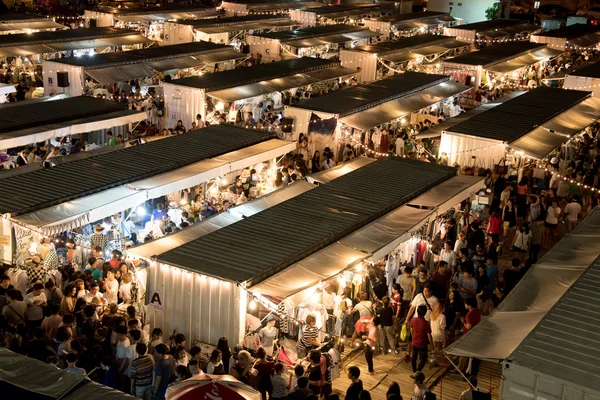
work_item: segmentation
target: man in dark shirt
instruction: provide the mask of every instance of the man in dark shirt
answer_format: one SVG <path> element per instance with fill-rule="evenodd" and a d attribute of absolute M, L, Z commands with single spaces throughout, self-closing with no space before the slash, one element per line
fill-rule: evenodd
<path fill-rule="evenodd" d="M 441 260 L 438 264 L 438 268 L 433 274 L 430 280 L 433 283 L 435 296 L 439 299 L 446 299 L 450 283 L 452 276 L 452 271 L 446 267 L 448 267 L 448 262 Z"/>
<path fill-rule="evenodd" d="M 303 400 L 307 398 L 312 395 L 313 395 L 313 391 L 308 388 L 309 381 L 307 377 L 299 377 L 297 383 L 297 389 L 293 392 L 289 393 L 286 398 L 286 400 Z"/>
<path fill-rule="evenodd" d="M 1 296 L 5 296 L 8 291 L 14 288 L 10 283 L 10 278 L 6 275 L 2 275 L 0 278 L 0 294 Z"/>
<path fill-rule="evenodd" d="M 345 400 L 359 400 L 359 396 L 363 389 L 363 382 L 359 379 L 360 375 L 360 369 L 356 366 L 349 366 L 347 373 L 348 378 L 352 381 L 351 385 L 348 388 L 345 396 Z"/>
<path fill-rule="evenodd" d="M 34 335 L 34 339 L 28 343 L 25 347 L 26 354 L 28 357 L 36 359 L 43 362 L 47 361 L 48 357 L 52 356 L 56 356 L 56 353 L 52 347 L 44 339 L 44 333 L 42 329 L 38 327 L 34 329 L 33 333 Z"/>
<path fill-rule="evenodd" d="M 519 271 L 521 263 L 518 258 L 513 258 L 512 265 L 511 269 L 505 270 L 503 274 L 505 294 L 508 294 L 517 284 L 521 277 L 520 271 Z"/>
<path fill-rule="evenodd" d="M 468 258 L 468 249 L 464 248 L 460 249 L 459 253 L 458 268 L 459 272 L 461 273 L 465 271 L 471 271 L 471 274 L 473 274 L 474 270 L 473 262 Z"/>
<path fill-rule="evenodd" d="M 482 246 L 480 247 L 485 248 L 485 233 L 481 230 L 478 222 L 472 222 L 470 226 L 470 231 L 467 237 L 467 247 L 469 250 L 469 256 L 475 254 L 477 246 Z"/>

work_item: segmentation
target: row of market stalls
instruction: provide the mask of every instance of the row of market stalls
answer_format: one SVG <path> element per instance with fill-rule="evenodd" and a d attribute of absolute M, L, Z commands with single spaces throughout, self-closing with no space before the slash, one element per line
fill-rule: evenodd
<path fill-rule="evenodd" d="M 282 30 L 288 30 L 297 24 L 285 15 L 271 15 L 267 16 L 258 14 L 236 17 L 229 17 L 225 18 L 193 20 L 187 19 L 164 23 L 164 44 L 175 44 L 199 41 L 207 41 L 235 46 L 240 48 L 247 34 L 252 34 L 263 33 Z"/>
<path fill-rule="evenodd" d="M 264 61 L 278 60 L 304 56 L 324 58 L 331 58 L 339 55 L 340 48 L 348 48 L 360 46 L 370 43 L 371 39 L 381 35 L 377 33 L 357 26 L 345 24 L 338 24 L 304 28 L 294 30 L 250 35 L 246 37 L 252 53 L 262 53 Z"/>
<path fill-rule="evenodd" d="M 535 66 L 544 67 L 546 63 L 563 54 L 563 50 L 551 48 L 545 44 L 522 41 L 501 43 L 444 60 L 441 65 L 442 73 L 449 75 L 456 81 L 473 87 L 474 91 L 483 86 L 496 87 L 504 87 L 508 92 L 520 87 L 531 86 L 525 73 L 527 68 Z"/>
<path fill-rule="evenodd" d="M 531 41 L 537 43 L 543 43 L 547 44 L 551 47 L 563 50 L 595 50 L 600 42 L 600 29 L 597 25 L 585 24 L 575 24 L 553 30 L 538 33 L 531 35 Z"/>
<path fill-rule="evenodd" d="M 38 16 L 26 14 L 12 13 L 0 13 L 0 35 L 16 34 L 31 33 L 43 31 L 49 31 L 65 29 L 66 27 L 58 23 L 52 18 Z"/>
<path fill-rule="evenodd" d="M 129 257 L 140 257 L 148 260 L 146 300 L 150 324 L 170 332 L 177 331 L 201 341 L 215 343 L 222 335 L 232 343 L 241 343 L 246 335 L 247 310 L 260 308 L 276 315 L 289 336 L 296 337 L 298 328 L 288 328 L 288 323 L 304 322 L 305 315 L 296 311 L 302 309 L 314 312 L 318 319 L 317 326 L 325 326 L 321 293 L 328 281 L 337 280 L 342 288 L 353 283 L 358 287 L 366 277 L 368 265 L 379 260 L 407 242 L 424 239 L 433 222 L 483 186 L 482 177 L 458 176 L 453 168 L 405 159 L 389 158 L 376 161 L 353 160 L 360 165 L 347 171 L 341 170 L 333 180 L 320 180 L 321 185 L 316 187 L 304 182 L 297 182 L 272 194 L 262 202 L 249 203 L 172 235 L 129 250 Z M 161 298 L 161 305 L 152 302 L 152 298 Z"/>
<path fill-rule="evenodd" d="M 106 131 L 111 130 L 115 136 L 120 134 L 126 139 L 132 125 L 147 119 L 147 113 L 128 109 L 127 105 L 90 97 L 84 97 L 58 98 L 51 97 L 32 101 L 12 103 L 0 107 L 0 151 L 30 145 L 68 136 L 80 138 L 83 142 L 99 145 L 104 144 Z"/>
<path fill-rule="evenodd" d="M 597 350 L 598 334 L 598 319 L 597 312 L 600 302 L 596 288 L 600 283 L 600 250 L 597 244 L 600 239 L 600 210 L 597 206 L 576 228 L 556 245 L 533 266 L 491 315 L 446 349 L 446 353 L 457 356 L 470 357 L 502 363 L 502 377 L 499 398 L 514 400 L 537 399 L 542 398 L 552 400 L 570 399 L 577 400 L 600 400 L 600 357 Z"/>
<path fill-rule="evenodd" d="M 341 155 L 347 143 L 359 150 L 366 148 L 377 155 L 384 155 L 388 153 L 391 140 L 387 131 L 382 129 L 390 124 L 399 127 L 420 122 L 429 119 L 435 122 L 440 111 L 446 110 L 455 102 L 455 97 L 468 90 L 467 86 L 451 81 L 449 77 L 441 75 L 407 72 L 367 84 L 341 90 L 286 107 L 284 114 L 286 118 L 292 121 L 292 130 L 294 134 L 304 133 L 308 135 L 312 147 L 311 152 L 329 147 L 336 154 Z"/>
<path fill-rule="evenodd" d="M 196 196 L 214 199 L 220 203 L 226 199 L 236 204 L 241 195 L 228 190 L 220 191 L 216 189 L 234 184 L 237 175 L 249 180 L 251 169 L 256 170 L 250 195 L 256 197 L 274 190 L 274 175 L 275 160 L 296 148 L 296 143 L 277 139 L 275 134 L 265 131 L 226 125 L 212 125 L 204 129 L 166 138 L 141 145 L 105 153 L 22 174 L 0 177 L 0 187 L 13 195 L 0 205 L 2 217 L 2 235 L 12 238 L 1 249 L 0 258 L 20 265 L 39 250 L 36 245 L 44 235 L 64 234 L 74 239 L 80 248 L 89 251 L 93 224 L 106 224 L 107 243 L 104 249 L 107 257 L 113 249 L 124 251 L 126 243 L 142 242 L 147 236 L 158 237 L 157 225 L 149 221 L 155 203 L 160 198 L 167 208 L 169 217 L 178 227 L 183 210 L 196 215 L 201 205 Z"/>
<path fill-rule="evenodd" d="M 492 169 L 504 159 L 509 167 L 523 165 L 524 158 L 541 159 L 581 132 L 600 118 L 600 99 L 591 96 L 589 92 L 539 87 L 475 115 L 441 132 L 440 157 L 446 157 L 450 165 L 473 166 Z"/>
<path fill-rule="evenodd" d="M 388 40 L 424 34 L 438 34 L 443 33 L 444 28 L 452 26 L 456 23 L 455 19 L 448 13 L 429 11 L 420 12 L 364 19 L 364 26 L 373 31 L 383 35 L 383 39 Z"/>
<path fill-rule="evenodd" d="M 65 58 L 43 61 L 44 90 L 46 95 L 54 93 L 64 93 L 75 96 L 83 95 L 89 87 L 86 83 L 86 79 L 91 78 L 98 84 L 105 85 L 120 82 L 154 77 L 158 72 L 176 75 L 179 71 L 184 70 L 190 75 L 199 75 L 205 72 L 213 72 L 215 64 L 221 70 L 233 69 L 239 60 L 248 57 L 229 46 L 207 42 L 195 42 L 168 46 L 153 47 L 125 52 L 100 54 L 92 56 Z M 68 86 L 61 87 L 57 75 L 65 73 L 68 77 Z"/>
<path fill-rule="evenodd" d="M 469 41 L 478 44 L 489 44 L 501 42 L 528 40 L 531 34 L 541 30 L 540 26 L 528 23 L 522 20 L 504 19 L 494 19 L 494 20 L 472 23 L 444 28 L 444 35 L 449 36 L 453 36 L 460 40 Z"/>
<path fill-rule="evenodd" d="M 224 113 L 227 122 L 234 122 L 239 112 L 244 120 L 249 111 L 262 102 L 264 111 L 269 104 L 272 111 L 281 112 L 284 104 L 289 102 L 291 98 L 309 87 L 316 89 L 329 83 L 354 76 L 355 71 L 341 66 L 339 62 L 335 62 L 314 58 L 305 57 L 258 65 L 254 67 L 240 70 L 223 71 L 216 74 L 179 79 L 163 83 L 166 110 L 169 116 L 168 126 L 174 126 L 177 120 L 182 120 L 185 126 L 190 126 L 199 113 L 205 121 L 216 112 Z"/>
<path fill-rule="evenodd" d="M 337 24 L 343 23 L 352 24 L 361 22 L 365 19 L 379 17 L 385 12 L 382 5 L 372 4 L 350 4 L 324 5 L 314 8 L 299 8 L 290 10 L 289 17 L 303 26 L 313 27 L 315 26 Z"/>
<path fill-rule="evenodd" d="M 418 69 L 432 69 L 432 72 L 437 72 L 440 61 L 448 57 L 459 55 L 470 51 L 473 45 L 469 42 L 456 40 L 451 37 L 425 34 L 411 37 L 401 38 L 397 40 L 355 47 L 350 49 L 340 49 L 340 60 L 342 65 L 352 69 L 360 68 L 361 72 L 358 77 L 360 83 L 365 83 L 404 71 Z"/>
<path fill-rule="evenodd" d="M 223 1 L 221 4 L 221 8 L 225 13 L 226 16 L 243 16 L 251 14 L 261 14 L 265 15 L 272 14 L 289 13 L 291 10 L 299 8 L 318 7 L 325 6 L 325 4 L 318 1 L 292 0 L 276 0 L 272 1 L 264 0 L 244 0 L 240 1 Z"/>
<path fill-rule="evenodd" d="M 567 89 L 578 90 L 591 91 L 595 97 L 600 97 L 600 63 L 596 62 L 582 67 L 573 72 L 566 75 L 564 79 L 564 88 Z"/>

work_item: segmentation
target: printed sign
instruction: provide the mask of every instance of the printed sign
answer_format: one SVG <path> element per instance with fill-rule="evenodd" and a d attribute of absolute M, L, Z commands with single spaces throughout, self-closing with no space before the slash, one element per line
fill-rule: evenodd
<path fill-rule="evenodd" d="M 150 292 L 151 294 L 148 298 L 148 306 L 152 306 L 156 309 L 163 309 L 163 305 L 162 300 L 163 302 L 163 297 L 161 292 L 157 290 L 153 290 L 155 291 Z"/>

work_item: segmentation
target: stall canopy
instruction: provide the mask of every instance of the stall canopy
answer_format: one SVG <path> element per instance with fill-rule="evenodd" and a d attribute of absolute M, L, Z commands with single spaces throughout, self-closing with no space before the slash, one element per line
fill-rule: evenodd
<path fill-rule="evenodd" d="M 121 392 L 90 381 L 82 375 L 73 374 L 67 371 L 59 369 L 51 365 L 13 352 L 0 347 L 0 389 L 4 397 L 8 399 L 49 400 L 99 400 L 103 399 L 110 400 L 134 400 L 134 398 Z"/>
<path fill-rule="evenodd" d="M 565 48 L 564 44 L 580 47 L 593 47 L 600 43 L 600 27 L 596 25 L 586 24 L 575 24 L 544 32 L 538 33 L 532 36 L 531 40 L 535 42 L 546 43 L 562 48 Z M 560 39 L 560 43 L 556 41 Z"/>
<path fill-rule="evenodd" d="M 24 34 L 0 35 L 0 56 L 4 57 L 11 56 L 26 56 L 60 51 L 89 49 L 107 47 L 112 47 L 151 43 L 152 41 L 144 37 L 137 32 L 129 30 L 107 27 L 103 28 L 92 28 L 72 29 L 56 31 L 40 32 Z"/>
<path fill-rule="evenodd" d="M 350 161 L 336 166 L 327 170 L 316 173 L 311 175 L 307 177 L 307 180 L 312 183 L 319 183 L 317 184 L 327 183 L 337 178 L 355 170 L 376 161 L 375 159 L 366 157 L 358 157 Z"/>
<path fill-rule="evenodd" d="M 68 190 L 57 191 L 42 201 L 30 201 L 21 205 L 13 204 L 11 208 L 19 210 L 11 212 L 14 220 L 50 234 L 62 232 L 105 217 L 152 199 L 192 187 L 235 171 L 284 155 L 294 149 L 294 143 L 277 139 L 269 132 L 245 129 L 229 125 L 216 125 L 181 136 L 166 138 L 158 141 L 56 166 L 44 174 L 45 170 L 36 175 L 30 174 L 0 181 L 0 187 L 15 185 L 19 182 L 35 182 L 45 176 L 49 179 L 56 175 L 72 174 L 77 169 L 85 169 L 90 177 L 108 168 L 118 171 L 110 175 L 92 179 L 96 185 L 83 182 Z M 118 170 L 118 165 L 132 165 L 136 166 L 127 171 Z M 188 139 L 174 139 L 188 136 Z"/>
<path fill-rule="evenodd" d="M 358 17 L 374 13 L 381 12 L 382 10 L 381 6 L 377 4 L 338 4 L 336 5 L 329 5 L 313 8 L 304 8 L 298 9 L 298 11 L 311 13 L 315 13 L 318 18 L 336 19 L 355 16 Z"/>
<path fill-rule="evenodd" d="M 589 92 L 575 91 L 542 87 L 535 89 L 453 126 L 447 132 L 454 134 L 464 135 L 493 140 L 513 146 L 533 157 L 541 158 L 562 143 L 567 140 L 569 136 L 583 129 L 600 117 L 599 103 L 597 99 L 591 98 Z"/>
<path fill-rule="evenodd" d="M 476 41 L 479 37 L 488 38 L 511 36 L 515 34 L 533 32 L 541 29 L 539 26 L 530 24 L 522 20 L 510 19 L 494 19 L 494 20 L 472 23 L 444 29 L 444 35 L 457 37 L 458 40 Z"/>
<path fill-rule="evenodd" d="M 259 91 L 263 88 L 251 84 L 259 85 L 268 82 L 275 86 L 279 81 L 278 87 L 283 84 L 280 82 L 291 82 L 286 86 L 297 87 L 293 76 L 300 75 L 300 79 L 317 79 L 307 77 L 315 77 L 325 73 L 344 74 L 346 69 L 341 69 L 339 62 L 314 58 L 304 57 L 277 62 L 266 63 L 250 68 L 243 69 L 243 74 L 238 70 L 228 70 L 214 74 L 185 78 L 171 81 L 170 84 L 178 85 L 205 90 L 214 93 L 218 91 L 225 95 L 236 97 L 242 91 L 255 89 Z M 252 97 L 252 92 L 247 92 L 251 95 L 242 98 Z M 224 91 L 231 88 L 230 92 Z"/>
<path fill-rule="evenodd" d="M 220 61 L 240 59 L 247 56 L 234 50 L 233 47 L 209 42 L 194 42 L 167 46 L 153 47 L 125 52 L 100 54 L 91 56 L 75 57 L 53 60 L 59 64 L 82 67 L 86 74 L 102 84 L 108 84 L 116 82 L 132 80 L 155 75 L 156 71 L 162 72 L 176 69 L 189 68 Z"/>
<path fill-rule="evenodd" d="M 479 67 L 492 72 L 505 73 L 534 64 L 544 59 L 556 57 L 564 52 L 556 49 L 549 49 L 546 44 L 542 44 L 527 42 L 506 42 L 487 47 L 480 50 L 464 54 L 445 60 L 444 64 L 467 66 L 474 68 Z"/>
<path fill-rule="evenodd" d="M 448 13 L 431 11 L 425 11 L 419 12 L 373 18 L 368 19 L 372 21 L 388 23 L 392 26 L 399 30 L 409 30 L 418 29 L 424 27 L 444 24 L 448 24 L 456 20 Z"/>
<path fill-rule="evenodd" d="M 548 322 L 558 314 L 551 313 L 550 318 L 534 329 L 542 319 L 558 302 L 557 309 L 562 310 L 575 298 L 570 294 L 562 301 L 563 295 L 582 275 L 588 268 L 595 273 L 597 268 L 591 266 L 600 254 L 598 243 L 600 236 L 600 209 L 596 208 L 574 231 L 566 236 L 535 264 L 531 268 L 495 311 L 478 325 L 446 349 L 447 354 L 490 360 L 503 360 L 514 357 L 523 362 L 535 362 L 539 367 L 543 360 L 525 359 L 528 350 L 540 354 L 538 347 L 532 348 L 532 340 L 525 340 L 526 336 L 537 337 L 547 327 Z M 543 340 L 544 352 L 557 363 L 543 367 L 545 372 L 551 375 L 564 372 L 571 378 L 573 372 L 560 369 L 560 364 L 565 365 L 565 354 L 572 359 L 577 354 L 587 354 L 584 350 L 572 352 L 568 349 L 574 345 L 581 344 L 581 338 L 575 342 L 569 341 L 573 327 L 582 327 L 586 320 L 586 313 L 592 312 L 590 296 L 597 292 L 594 286 L 581 300 L 581 305 L 567 314 L 584 313 L 574 322 L 562 324 L 553 338 L 561 337 L 559 349 L 549 337 Z M 577 293 L 583 286 L 577 285 L 573 292 Z M 598 332 L 592 330 L 586 334 L 591 335 Z M 590 278 L 584 276 L 582 283 Z M 584 370 L 589 371 L 590 366 L 586 366 Z M 554 373 L 548 370 L 555 367 Z M 573 364 L 568 363 L 567 369 Z"/>
<path fill-rule="evenodd" d="M 245 282 L 250 286 L 254 285 L 319 251 L 404 204 L 436 185 L 454 176 L 457 172 L 452 168 L 405 159 L 388 158 L 365 166 L 323 185 L 308 191 L 248 218 L 159 255 L 157 261 L 191 271 L 235 282 Z M 235 257 L 242 254 L 244 259 L 243 265 L 233 265 L 224 270 L 222 260 L 226 257 Z M 416 178 L 399 185 L 389 184 L 404 176 L 410 176 Z M 330 268 L 326 265 L 315 265 L 316 268 Z M 294 226 L 294 230 L 285 229 L 284 226 Z M 282 229 L 286 231 L 287 235 L 281 236 Z M 312 273 L 319 274 L 316 269 Z"/>
<path fill-rule="evenodd" d="M 223 33 L 241 31 L 274 28 L 284 26 L 291 26 L 295 23 L 285 15 L 271 15 L 268 17 L 259 14 L 257 15 L 249 15 L 214 19 L 192 20 L 183 20 L 175 22 L 179 25 L 191 26 L 194 30 L 209 34 Z"/>
<path fill-rule="evenodd" d="M 468 90 L 468 87 L 451 81 L 448 76 L 411 72 L 396 75 L 365 85 L 357 86 L 334 92 L 325 96 L 317 97 L 295 105 L 293 107 L 308 110 L 327 113 L 338 116 L 341 121 L 357 129 L 368 129 L 381 124 L 404 116 L 436 103 L 444 99 Z"/>
<path fill-rule="evenodd" d="M 119 9 L 99 10 L 112 14 L 117 21 L 134 23 L 137 22 L 160 22 L 169 20 L 188 19 L 203 17 L 213 17 L 218 15 L 216 9 L 211 7 L 177 4 L 161 4 L 157 7 L 134 9 Z"/>
<path fill-rule="evenodd" d="M 65 29 L 66 27 L 57 23 L 52 19 L 34 15 L 24 14 L 2 13 L 0 15 L 0 32 L 19 32 L 38 31 L 58 29 Z"/>
<path fill-rule="evenodd" d="M 593 63 L 589 63 L 582 68 L 577 69 L 569 74 L 569 76 L 573 76 L 591 78 L 600 78 L 600 62 Z"/>
<path fill-rule="evenodd" d="M 335 25 L 328 25 L 309 28 L 303 28 L 287 31 L 258 34 L 252 36 L 273 40 L 277 40 L 281 43 L 296 48 L 307 48 L 327 44 L 338 44 L 361 39 L 379 36 L 380 34 L 370 31 L 367 29 L 351 25 L 343 24 L 337 24 Z"/>
<path fill-rule="evenodd" d="M 59 100 L 45 101 L 30 103 L 29 101 L 16 103 L 9 106 L 0 106 L 0 150 L 44 141 L 54 138 L 106 129 L 146 120 L 146 113 L 128 109 L 128 106 L 105 100 L 89 97 L 72 97 Z"/>
<path fill-rule="evenodd" d="M 268 1 L 270 0 L 242 0 L 240 1 L 231 1 L 231 3 L 243 4 L 247 6 L 247 11 L 251 13 L 271 13 L 275 11 L 282 11 L 299 8 L 308 7 L 319 7 L 324 4 L 317 1 L 289 0 L 288 1 L 282 0 Z"/>

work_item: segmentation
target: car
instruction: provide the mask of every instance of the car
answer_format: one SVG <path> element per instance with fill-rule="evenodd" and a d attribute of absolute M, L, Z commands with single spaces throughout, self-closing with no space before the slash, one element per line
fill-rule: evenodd
<path fill-rule="evenodd" d="M 592 7 L 586 10 L 581 10 L 577 12 L 577 15 L 586 16 L 594 18 L 596 20 L 600 20 L 600 7 Z"/>

